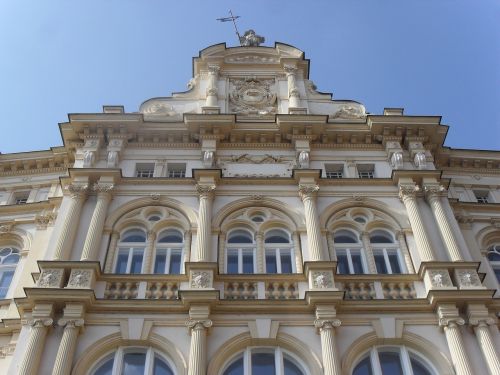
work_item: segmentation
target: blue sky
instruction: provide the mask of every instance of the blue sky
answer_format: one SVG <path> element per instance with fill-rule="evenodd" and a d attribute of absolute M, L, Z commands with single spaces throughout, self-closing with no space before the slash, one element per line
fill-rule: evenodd
<path fill-rule="evenodd" d="M 94 0 L 78 1 L 56 0 L 0 0 L 0 98 L 1 128 L 0 149 L 2 153 L 47 149 L 62 144 L 57 123 L 67 121 L 67 113 L 102 112 L 102 105 L 124 105 L 127 112 L 135 112 L 144 100 L 185 90 L 192 73 L 191 58 L 208 45 L 225 42 L 230 46 L 237 44 L 232 25 L 214 20 L 227 15 L 228 9 L 241 16 L 239 23 L 240 32 L 252 28 L 267 38 L 265 45 L 271 46 L 277 41 L 293 45 L 303 50 L 311 61 L 310 76 L 320 91 L 333 92 L 335 99 L 352 99 L 362 102 L 370 113 L 382 113 L 384 107 L 403 107 L 408 115 L 442 115 L 444 124 L 450 125 L 446 146 L 457 148 L 500 149 L 500 2 L 496 0 L 387 0 L 245 1 Z"/>

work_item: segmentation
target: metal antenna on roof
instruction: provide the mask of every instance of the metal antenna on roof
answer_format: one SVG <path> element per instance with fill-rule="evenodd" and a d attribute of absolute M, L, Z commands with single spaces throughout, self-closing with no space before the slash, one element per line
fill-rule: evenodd
<path fill-rule="evenodd" d="M 235 20 L 241 17 L 239 16 L 234 16 L 232 12 L 232 10 L 229 10 L 230 17 L 226 17 L 218 18 L 217 20 L 221 22 L 227 22 L 232 21 L 235 29 L 236 34 L 238 38 L 238 42 L 240 43 L 241 46 L 242 41 L 241 41 L 242 39 L 237 28 L 237 26 Z"/>

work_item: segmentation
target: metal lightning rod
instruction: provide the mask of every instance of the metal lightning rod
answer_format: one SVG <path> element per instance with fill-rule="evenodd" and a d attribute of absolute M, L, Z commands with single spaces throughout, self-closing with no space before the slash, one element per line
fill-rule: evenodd
<path fill-rule="evenodd" d="M 229 10 L 230 17 L 226 17 L 218 18 L 217 20 L 221 22 L 227 22 L 232 21 L 234 26 L 237 37 L 240 44 L 241 46 L 241 37 L 236 24 L 235 20 L 241 17 L 239 16 L 234 16 L 232 12 L 232 10 Z"/>

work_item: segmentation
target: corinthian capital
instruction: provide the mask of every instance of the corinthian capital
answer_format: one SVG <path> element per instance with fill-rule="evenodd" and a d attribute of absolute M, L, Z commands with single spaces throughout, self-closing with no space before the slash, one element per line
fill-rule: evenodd
<path fill-rule="evenodd" d="M 319 190 L 319 186 L 317 185 L 299 185 L 299 194 L 302 200 L 315 197 L 317 193 Z"/>
<path fill-rule="evenodd" d="M 399 198 L 403 200 L 409 198 L 416 198 L 416 195 L 420 189 L 418 185 L 412 184 L 401 184 L 399 187 Z"/>
<path fill-rule="evenodd" d="M 341 321 L 338 319 L 317 319 L 314 321 L 314 325 L 319 331 L 333 329 L 338 327 L 341 325 Z"/>
<path fill-rule="evenodd" d="M 296 66 L 288 64 L 285 64 L 283 68 L 287 75 L 291 74 L 294 75 L 297 71 L 297 70 Z"/>
<path fill-rule="evenodd" d="M 220 71 L 220 66 L 216 65 L 209 65 L 208 68 L 209 73 L 214 75 L 218 75 Z"/>
<path fill-rule="evenodd" d="M 424 189 L 425 195 L 428 200 L 442 196 L 446 191 L 446 189 L 444 186 L 436 184 L 432 184 L 428 185 L 424 185 Z"/>
<path fill-rule="evenodd" d="M 85 198 L 89 190 L 89 188 L 88 184 L 69 184 L 71 185 L 67 185 L 65 189 L 70 193 L 71 198 L 76 199 L 81 199 Z"/>
<path fill-rule="evenodd" d="M 212 195 L 216 188 L 216 185 L 214 184 L 207 185 L 203 184 L 197 184 L 196 187 L 196 189 L 200 197 L 209 197 Z"/>
<path fill-rule="evenodd" d="M 95 183 L 92 188 L 95 192 L 100 193 L 109 193 L 114 189 L 115 185 L 111 183 Z"/>

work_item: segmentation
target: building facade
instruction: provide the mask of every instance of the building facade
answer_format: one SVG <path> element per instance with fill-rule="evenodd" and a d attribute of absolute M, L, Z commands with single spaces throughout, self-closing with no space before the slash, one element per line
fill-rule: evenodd
<path fill-rule="evenodd" d="M 500 374 L 498 315 L 500 311 L 500 151 L 458 150 L 443 146 L 448 129 L 438 116 L 405 116 L 402 109 L 388 108 L 380 115 L 368 114 L 359 102 L 332 100 L 332 95 L 319 92 L 309 77 L 309 62 L 298 48 L 277 42 L 274 47 L 260 46 L 257 38 L 232 49 L 221 43 L 204 49 L 193 61 L 193 76 L 187 91 L 145 101 L 137 112 L 127 114 L 121 106 L 105 106 L 102 113 L 70 114 L 68 122 L 59 124 L 64 145 L 49 150 L 0 155 L 0 373 L 14 374 L 95 375 L 135 374 L 178 375 L 367 375 L 371 374 L 444 375 Z"/>

